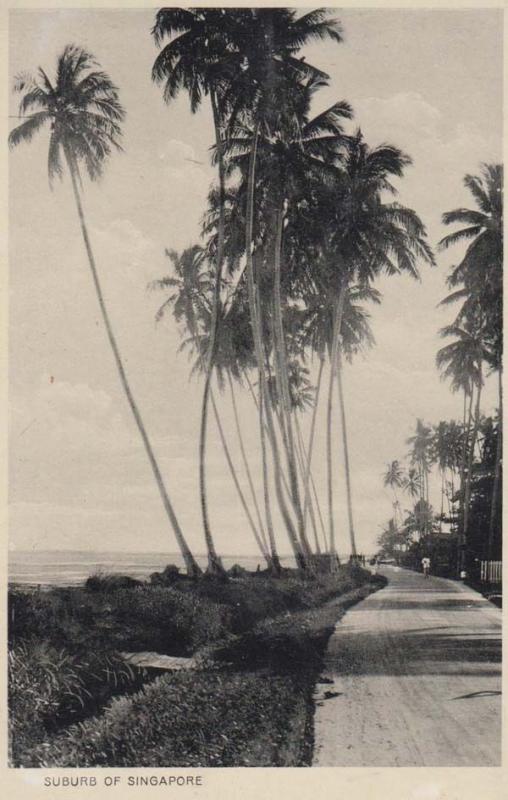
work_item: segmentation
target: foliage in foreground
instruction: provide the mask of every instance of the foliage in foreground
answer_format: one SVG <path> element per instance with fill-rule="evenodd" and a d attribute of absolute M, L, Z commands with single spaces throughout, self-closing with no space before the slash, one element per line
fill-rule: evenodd
<path fill-rule="evenodd" d="M 132 673 L 112 654 L 76 655 L 42 640 L 19 640 L 20 632 L 33 630 L 35 610 L 52 608 L 51 592 L 26 595 L 27 605 L 16 617 L 10 665 L 11 760 L 15 766 L 162 765 L 182 766 L 271 764 L 292 766 L 302 762 L 312 691 L 319 670 L 321 654 L 334 623 L 346 608 L 373 590 L 374 583 L 362 569 L 345 567 L 336 575 L 309 582 L 293 576 L 277 581 L 251 577 L 229 584 L 202 581 L 192 592 L 187 584 L 184 591 L 175 590 L 182 602 L 202 604 L 220 610 L 223 624 L 214 638 L 196 638 L 197 650 L 205 665 L 212 659 L 223 659 L 223 668 L 165 675 L 133 696 L 142 679 Z M 136 600 L 154 592 L 156 597 L 173 597 L 172 593 L 161 596 L 161 587 L 132 588 L 130 610 L 135 615 Z M 97 602 L 126 605 L 121 590 L 103 596 L 91 593 Z M 89 717 L 120 692 L 131 694 L 113 701 L 102 716 Z M 266 595 L 274 600 L 270 607 L 255 600 Z M 286 744 L 296 726 L 295 745 Z M 82 599 L 83 589 L 69 591 Z M 61 732 L 71 721 L 81 721 Z M 39 628 L 39 635 L 51 631 Z M 167 738 L 167 730 L 176 732 Z"/>
<path fill-rule="evenodd" d="M 92 718 L 71 727 L 65 732 L 31 748 L 26 747 L 21 759 L 23 766 L 71 767 L 132 766 L 148 767 L 277 766 L 295 766 L 305 764 L 309 749 L 309 734 L 312 712 L 312 692 L 320 670 L 322 653 L 335 622 L 348 606 L 370 593 L 384 578 L 363 585 L 323 606 L 294 614 L 285 614 L 259 623 L 252 632 L 234 638 L 227 647 L 212 654 L 234 659 L 226 668 L 166 674 L 134 695 L 113 700 L 102 716 Z M 247 669 L 230 669 L 247 665 Z"/>

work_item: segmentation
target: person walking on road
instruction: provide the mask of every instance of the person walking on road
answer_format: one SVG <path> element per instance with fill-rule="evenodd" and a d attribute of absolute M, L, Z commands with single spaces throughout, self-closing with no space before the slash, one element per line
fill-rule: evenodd
<path fill-rule="evenodd" d="M 424 557 L 423 557 L 421 562 L 422 566 L 423 573 L 425 578 L 428 578 L 430 573 L 430 567 L 431 565 L 430 558 L 426 556 Z"/>

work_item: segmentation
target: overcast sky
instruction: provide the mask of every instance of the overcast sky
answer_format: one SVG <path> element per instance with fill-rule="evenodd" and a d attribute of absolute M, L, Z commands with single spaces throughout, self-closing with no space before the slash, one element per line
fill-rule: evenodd
<path fill-rule="evenodd" d="M 10 547 L 174 551 L 175 544 L 119 382 L 98 310 L 68 181 L 49 191 L 47 177 L 47 134 L 42 135 L 10 156 Z M 197 241 L 206 192 L 215 174 L 208 161 L 214 131 L 207 105 L 193 117 L 183 96 L 167 108 L 149 78 L 156 50 L 150 38 L 151 10 L 14 11 L 10 19 L 10 75 L 42 66 L 52 75 L 57 56 L 68 42 L 90 49 L 118 86 L 127 114 L 124 130 L 124 153 L 113 157 L 99 186 L 86 186 L 86 211 L 105 294 L 127 369 L 186 537 L 196 553 L 204 550 L 198 502 L 197 449 L 202 382 L 190 378 L 186 354 L 176 354 L 181 340 L 172 321 L 155 326 L 154 313 L 163 298 L 146 292 L 147 282 L 168 273 L 165 247 L 180 249 Z M 400 201 L 414 208 L 424 220 L 433 246 L 443 235 L 441 212 L 472 203 L 461 179 L 482 163 L 501 159 L 502 83 L 502 19 L 500 10 L 345 10 L 337 12 L 345 31 L 345 44 L 321 43 L 304 51 L 308 61 L 330 73 L 330 87 L 322 92 L 316 112 L 341 98 L 350 101 L 356 114 L 352 129 L 359 125 L 372 146 L 388 141 L 404 149 L 415 161 L 400 185 Z M 386 462 L 406 458 L 407 440 L 418 416 L 429 422 L 461 417 L 461 401 L 440 380 L 434 364 L 439 328 L 452 319 L 453 311 L 435 308 L 444 294 L 447 269 L 460 258 L 461 249 L 438 256 L 438 268 L 422 267 L 421 283 L 397 277 L 380 281 L 383 306 L 371 309 L 376 348 L 345 370 L 356 524 L 360 550 L 371 551 L 382 524 L 392 513 L 390 496 L 381 485 Z M 216 429 L 211 421 L 208 464 L 211 520 L 219 551 L 232 554 L 256 553 L 224 461 Z M 240 393 L 240 408 L 253 469 L 260 472 L 255 416 L 246 393 Z M 337 428 L 336 500 L 340 550 L 347 549 L 345 499 Z M 314 461 L 316 480 L 325 503 L 324 418 L 321 414 Z M 233 446 L 235 438 L 227 396 L 220 403 Z M 485 412 L 495 404 L 495 387 L 486 385 Z M 279 530 L 280 551 L 289 552 L 283 529 Z"/>

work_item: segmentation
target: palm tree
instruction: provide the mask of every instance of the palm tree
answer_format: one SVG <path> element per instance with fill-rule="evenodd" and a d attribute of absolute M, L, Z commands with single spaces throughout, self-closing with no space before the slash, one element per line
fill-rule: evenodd
<path fill-rule="evenodd" d="M 199 454 L 200 499 L 205 539 L 208 551 L 209 571 L 213 573 L 223 573 L 222 565 L 216 551 L 209 520 L 206 486 L 206 438 L 208 414 L 208 406 L 221 311 L 221 289 L 225 228 L 225 169 L 223 147 L 223 133 L 225 122 L 225 110 L 223 101 L 224 87 L 227 81 L 231 40 L 227 33 L 228 27 L 225 23 L 225 14 L 235 14 L 224 9 L 203 9 L 163 8 L 158 11 L 152 33 L 156 44 L 160 47 L 167 37 L 172 40 L 162 48 L 153 66 L 152 77 L 157 84 L 164 83 L 164 100 L 169 103 L 182 89 L 189 93 L 192 113 L 197 110 L 204 94 L 209 96 L 212 109 L 219 177 L 219 209 L 218 238 L 214 284 L 215 288 L 212 311 L 209 349 L 207 355 L 200 429 Z"/>
<path fill-rule="evenodd" d="M 417 422 L 415 434 L 407 439 L 407 444 L 411 445 L 411 449 L 410 453 L 411 461 L 418 469 L 420 482 L 420 500 L 422 504 L 429 504 L 429 487 L 428 478 L 430 469 L 432 446 L 432 430 L 430 426 L 424 424 L 422 420 L 418 418 Z"/>
<path fill-rule="evenodd" d="M 498 373 L 500 404 L 502 397 L 502 339 L 503 335 L 502 308 L 503 286 L 503 166 L 498 164 L 483 164 L 480 176 L 466 175 L 463 182 L 471 193 L 476 204 L 476 209 L 459 208 L 443 214 L 443 224 L 457 224 L 462 227 L 441 239 L 440 246 L 444 249 L 464 241 L 470 242 L 460 263 L 452 269 L 447 281 L 452 293 L 441 302 L 446 305 L 459 301 L 463 302 L 454 324 L 458 328 L 463 327 L 467 321 L 481 318 L 483 338 L 489 352 L 488 364 Z M 493 527 L 500 482 L 501 440 L 499 435 L 491 505 L 491 520 L 489 528 L 489 541 L 493 540 Z"/>
<path fill-rule="evenodd" d="M 461 530 L 459 538 L 460 557 L 458 561 L 458 569 L 463 570 L 469 520 L 469 510 L 474 452 L 480 424 L 480 405 L 483 382 L 483 363 L 492 361 L 492 356 L 486 344 L 484 336 L 483 320 L 468 318 L 464 320 L 463 326 L 453 325 L 447 326 L 440 331 L 442 336 L 456 336 L 455 340 L 439 350 L 436 357 L 437 366 L 441 369 L 443 377 L 452 377 L 452 389 L 463 387 L 469 399 L 469 409 L 467 413 L 467 423 L 463 446 L 461 470 Z M 476 401 L 474 410 L 473 405 L 475 388 L 476 390 Z"/>
<path fill-rule="evenodd" d="M 262 336 L 262 323 L 259 284 L 259 276 L 255 276 L 253 251 L 254 243 L 254 207 L 256 188 L 256 164 L 260 134 L 281 98 L 281 86 L 287 86 L 287 75 L 311 74 L 315 71 L 303 62 L 295 60 L 295 54 L 308 40 L 328 37 L 338 42 L 342 39 L 339 27 L 335 20 L 329 20 L 323 10 L 313 11 L 298 19 L 293 9 L 251 9 L 252 19 L 245 41 L 245 68 L 236 87 L 238 106 L 243 106 L 243 121 L 248 122 L 251 132 L 250 150 L 246 167 L 246 207 L 245 246 L 247 283 L 259 378 L 260 398 L 260 430 L 264 429 L 261 413 L 265 414 L 274 461 L 276 494 L 292 547 L 299 566 L 305 568 L 306 564 L 304 552 L 283 496 L 280 475 L 280 463 L 265 376 L 265 354 Z"/>
<path fill-rule="evenodd" d="M 460 300 L 464 301 L 456 321 L 457 325 L 472 314 L 481 313 L 493 353 L 497 354 L 497 362 L 501 360 L 502 342 L 503 231 L 503 166 L 496 164 L 483 164 L 480 176 L 465 175 L 464 183 L 473 196 L 478 209 L 459 208 L 443 214 L 444 225 L 458 224 L 462 227 L 444 237 L 439 244 L 442 250 L 464 241 L 470 242 L 463 258 L 452 270 L 447 280 L 449 288 L 456 290 L 442 302 L 447 304 Z"/>
<path fill-rule="evenodd" d="M 184 336 L 181 349 L 190 349 L 191 353 L 197 356 L 190 375 L 206 370 L 206 354 L 209 350 L 210 344 L 214 281 L 207 248 L 194 244 L 180 254 L 173 250 L 167 250 L 166 254 L 171 262 L 172 274 L 151 282 L 149 289 L 170 292 L 156 313 L 156 321 L 160 321 L 170 309 Z M 235 301 L 224 318 L 218 336 L 214 363 L 220 388 L 228 381 L 230 386 L 234 413 L 241 453 L 258 519 L 258 527 L 254 521 L 238 477 L 212 389 L 210 395 L 213 411 L 227 464 L 241 504 L 256 542 L 269 566 L 276 573 L 280 572 L 280 564 L 274 542 L 270 534 L 270 547 L 265 540 L 265 534 L 254 490 L 236 407 L 232 379 L 240 380 L 244 370 L 253 366 L 252 343 L 247 318 L 247 310 L 238 291 L 235 296 Z"/>
<path fill-rule="evenodd" d="M 48 167 L 50 183 L 57 177 L 63 177 L 63 158 L 67 166 L 71 180 L 83 238 L 94 285 L 107 334 L 121 382 L 141 437 L 167 514 L 189 574 L 197 576 L 200 570 L 187 544 L 173 508 L 141 416 L 130 387 L 106 307 L 86 224 L 80 190 L 82 179 L 80 168 L 85 170 L 92 181 L 102 174 L 104 163 L 113 149 L 120 149 L 121 124 L 125 113 L 119 101 L 117 89 L 106 74 L 100 70 L 93 56 L 83 49 L 74 45 L 67 45 L 58 60 L 55 79 L 53 83 L 41 67 L 36 76 L 23 75 L 15 80 L 14 90 L 22 94 L 19 115 L 27 118 L 10 133 L 9 146 L 14 147 L 23 142 L 30 142 L 33 136 L 47 123 L 50 127 Z"/>
<path fill-rule="evenodd" d="M 333 164 L 334 154 L 344 140 L 341 121 L 352 116 L 348 103 L 338 102 L 314 118 L 309 117 L 310 105 L 315 94 L 326 82 L 321 78 L 313 77 L 302 83 L 281 76 L 277 87 L 276 102 L 264 109 L 262 118 L 263 128 L 258 134 L 257 155 L 257 180 L 260 192 L 264 198 L 265 234 L 263 265 L 267 276 L 264 287 L 272 299 L 263 303 L 263 307 L 272 311 L 272 333 L 277 391 L 281 401 L 280 425 L 287 458 L 292 500 L 298 521 L 299 535 L 304 549 L 308 551 L 303 514 L 297 478 L 295 436 L 292 423 L 287 339 L 284 327 L 284 314 L 288 298 L 283 296 L 284 227 L 288 222 L 292 209 L 305 199 L 309 180 L 336 178 L 337 171 Z M 229 144 L 239 154 L 233 157 L 232 162 L 242 166 L 249 157 L 254 130 L 245 123 Z M 273 263 L 273 275 L 268 274 Z"/>
<path fill-rule="evenodd" d="M 387 468 L 383 476 L 383 486 L 391 488 L 394 496 L 395 521 L 397 524 L 397 513 L 400 513 L 400 503 L 397 496 L 396 490 L 403 487 L 404 479 L 403 470 L 398 460 L 393 460 L 387 466 Z"/>
<path fill-rule="evenodd" d="M 387 192 L 396 193 L 390 181 L 393 176 L 400 177 L 411 160 L 395 147 L 386 145 L 370 149 L 359 130 L 348 142 L 344 156 L 339 161 L 340 177 L 331 191 L 325 184 L 316 195 L 315 214 L 319 226 L 327 219 L 328 224 L 324 239 L 326 245 L 316 283 L 328 301 L 330 320 L 328 328 L 332 335 L 328 347 L 330 366 L 327 413 L 328 504 L 329 508 L 330 542 L 335 546 L 332 479 L 331 442 L 331 422 L 333 387 L 338 364 L 344 312 L 348 292 L 353 284 L 369 288 L 373 280 L 382 273 L 393 275 L 405 272 L 415 278 L 419 276 L 417 264 L 418 259 L 433 265 L 433 255 L 426 241 L 426 230 L 415 212 L 395 202 L 387 203 L 384 196 Z"/>
<path fill-rule="evenodd" d="M 406 493 L 412 498 L 417 497 L 421 492 L 421 480 L 420 476 L 419 471 L 412 467 L 411 466 L 406 474 L 403 479 L 403 488 Z"/>

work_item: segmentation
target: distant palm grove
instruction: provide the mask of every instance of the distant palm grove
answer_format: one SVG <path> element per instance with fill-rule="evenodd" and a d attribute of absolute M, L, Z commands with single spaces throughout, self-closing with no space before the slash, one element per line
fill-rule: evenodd
<path fill-rule="evenodd" d="M 301 54 L 307 44 L 327 39 L 340 48 L 343 28 L 328 10 L 320 9 L 303 14 L 289 8 L 163 8 L 156 13 L 153 27 L 154 61 L 151 77 L 168 107 L 181 92 L 189 97 L 191 114 L 210 103 L 214 128 L 210 149 L 217 176 L 202 210 L 202 238 L 182 252 L 167 248 L 167 273 L 149 286 L 162 297 L 157 319 L 173 314 L 202 385 L 201 417 L 196 443 L 201 518 L 210 574 L 224 573 L 209 510 L 207 441 L 211 424 L 217 425 L 225 458 L 253 544 L 271 574 L 281 574 L 280 554 L 290 550 L 301 572 L 311 574 L 338 561 L 337 550 L 358 557 L 347 410 L 344 400 L 344 365 L 374 343 L 368 306 L 383 301 L 375 283 L 380 276 L 408 275 L 417 280 L 422 270 L 438 266 L 440 250 L 452 248 L 457 261 L 446 279 L 450 292 L 442 301 L 455 316 L 441 332 L 443 342 L 435 363 L 451 390 L 463 396 L 463 417 L 458 420 L 417 420 L 414 432 L 408 431 L 408 463 L 394 459 L 380 479 L 392 494 L 394 512 L 378 540 L 381 553 L 409 566 L 418 566 L 422 554 L 430 553 L 448 575 L 474 570 L 480 561 L 501 559 L 502 451 L 502 352 L 503 168 L 497 164 L 474 165 L 464 181 L 471 194 L 471 206 L 443 212 L 443 238 L 434 251 L 418 213 L 398 202 L 394 181 L 402 178 L 412 158 L 391 143 L 371 147 L 354 121 L 353 105 L 341 97 L 322 113 L 313 114 L 316 99 L 330 78 Z M 96 263 L 82 200 L 87 179 L 98 179 L 111 155 L 120 150 L 124 113 L 117 87 L 88 51 L 70 43 L 59 57 L 56 70 L 17 77 L 14 88 L 20 95 L 19 120 L 9 137 L 10 147 L 29 142 L 44 126 L 50 129 L 48 160 L 50 182 L 70 178 L 87 259 L 116 368 L 152 470 L 172 532 L 190 575 L 199 576 L 202 571 L 178 520 L 172 498 L 173 474 L 163 475 L 133 392 L 102 292 L 100 271 L 108 266 Z M 259 451 L 253 454 L 246 446 L 237 401 L 239 392 L 247 393 L 256 409 Z M 319 406 L 324 410 L 327 469 L 325 487 L 319 492 L 312 467 Z M 334 523 L 338 476 L 334 473 L 332 454 L 338 450 L 343 455 L 348 531 L 337 531 Z M 499 410 L 492 417 L 482 414 L 482 386 L 491 372 L 499 377 Z M 429 500 L 429 481 L 439 476 L 442 502 L 434 509 Z M 220 402 L 224 392 L 233 404 L 234 422 L 226 425 Z M 341 421 L 339 435 L 332 424 L 335 409 Z M 233 463 L 233 442 L 243 461 Z"/>

